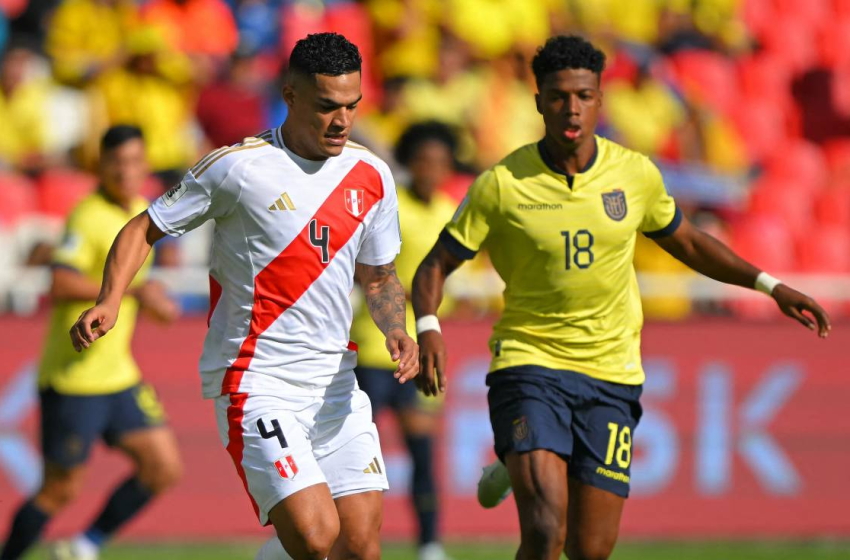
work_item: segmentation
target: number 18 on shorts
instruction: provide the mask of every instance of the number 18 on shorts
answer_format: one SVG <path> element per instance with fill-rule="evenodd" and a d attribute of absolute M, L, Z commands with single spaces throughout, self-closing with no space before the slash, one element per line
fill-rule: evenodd
<path fill-rule="evenodd" d="M 628 497 L 630 486 L 630 468 L 632 456 L 632 436 L 642 413 L 639 401 L 642 387 L 612 383 L 567 370 L 554 370 L 536 366 L 519 366 L 495 371 L 488 375 L 490 415 L 494 432 L 496 453 L 502 460 L 507 453 L 521 453 L 539 449 L 552 451 L 567 460 L 569 476 L 585 484 L 608 491 L 622 497 Z"/>

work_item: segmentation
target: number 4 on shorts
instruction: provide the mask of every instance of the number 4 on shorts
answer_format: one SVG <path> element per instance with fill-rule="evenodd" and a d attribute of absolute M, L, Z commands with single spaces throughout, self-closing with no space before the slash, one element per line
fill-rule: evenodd
<path fill-rule="evenodd" d="M 264 439 L 270 439 L 276 436 L 282 449 L 288 447 L 287 442 L 277 419 L 272 419 L 271 422 L 272 430 L 268 431 L 261 417 L 257 422 L 258 431 Z"/>

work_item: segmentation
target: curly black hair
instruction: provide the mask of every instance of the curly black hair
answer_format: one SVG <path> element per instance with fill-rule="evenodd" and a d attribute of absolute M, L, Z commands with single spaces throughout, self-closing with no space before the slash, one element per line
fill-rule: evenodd
<path fill-rule="evenodd" d="M 550 38 L 543 47 L 539 48 L 531 64 L 538 87 L 548 74 L 566 69 L 589 69 L 600 77 L 605 65 L 605 54 L 583 38 L 575 35 L 565 36 L 561 35 Z"/>
<path fill-rule="evenodd" d="M 324 33 L 311 34 L 297 42 L 290 56 L 289 63 L 289 70 L 309 76 L 318 74 L 336 76 L 360 71 L 362 60 L 358 47 L 339 34 L 330 32 Z"/>
<path fill-rule="evenodd" d="M 457 136 L 450 126 L 438 121 L 426 121 L 411 125 L 403 132 L 394 150 L 394 158 L 401 164 L 407 167 L 412 159 L 417 149 L 423 144 L 430 141 L 440 142 L 448 148 L 454 160 L 458 142 Z"/>

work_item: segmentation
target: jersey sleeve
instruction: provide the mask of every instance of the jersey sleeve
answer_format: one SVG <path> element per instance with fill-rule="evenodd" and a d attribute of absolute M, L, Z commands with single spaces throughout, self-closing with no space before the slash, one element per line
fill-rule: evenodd
<path fill-rule="evenodd" d="M 640 229 L 648 238 L 660 238 L 673 234 L 682 222 L 682 215 L 673 198 L 666 190 L 661 173 L 655 165 L 647 159 L 645 163 L 645 189 L 647 189 L 647 201 L 643 218 Z"/>
<path fill-rule="evenodd" d="M 97 243 L 98 238 L 90 234 L 87 223 L 78 208 L 68 219 L 61 244 L 54 250 L 52 262 L 53 266 L 72 268 L 83 274 L 89 274 L 95 268 L 102 265 L 98 257 L 99 252 Z"/>
<path fill-rule="evenodd" d="M 243 182 L 242 175 L 246 166 L 246 160 L 240 158 L 235 153 L 224 157 L 207 167 L 203 167 L 204 160 L 186 173 L 180 183 L 154 201 L 148 209 L 148 214 L 159 229 L 172 237 L 178 237 L 198 227 L 207 221 L 227 215 L 234 207 L 240 196 Z M 212 153 L 209 157 L 216 157 Z"/>
<path fill-rule="evenodd" d="M 493 216 L 498 204 L 497 195 L 497 181 L 495 172 L 491 169 L 481 174 L 473 183 L 450 221 L 440 235 L 440 240 L 452 254 L 461 259 L 468 260 L 473 258 L 487 238 L 489 234 Z"/>
<path fill-rule="evenodd" d="M 376 213 L 361 245 L 356 259 L 358 263 L 374 266 L 384 265 L 393 261 L 400 251 L 401 243 L 401 237 L 399 219 L 399 206 L 395 183 L 388 168 L 380 170 L 380 174 L 384 187 L 384 195 L 378 206 Z"/>

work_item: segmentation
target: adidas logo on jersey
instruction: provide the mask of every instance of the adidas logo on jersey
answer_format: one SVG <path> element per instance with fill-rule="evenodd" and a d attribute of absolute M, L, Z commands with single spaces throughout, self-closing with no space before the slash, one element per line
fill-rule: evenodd
<path fill-rule="evenodd" d="M 267 208 L 271 211 L 275 211 L 296 210 L 295 206 L 288 194 L 285 192 L 275 200 L 275 202 Z"/>
<path fill-rule="evenodd" d="M 375 474 L 383 474 L 378 460 L 375 456 L 370 464 L 362 471 L 368 474 L 370 473 Z"/>

